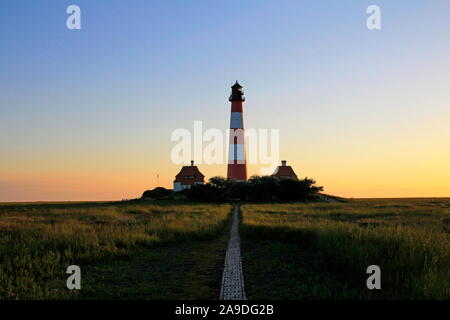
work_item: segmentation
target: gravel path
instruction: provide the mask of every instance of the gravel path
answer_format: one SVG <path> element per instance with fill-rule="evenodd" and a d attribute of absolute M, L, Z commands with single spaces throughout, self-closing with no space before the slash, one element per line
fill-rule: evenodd
<path fill-rule="evenodd" d="M 230 236 L 226 253 L 220 297 L 221 300 L 244 300 L 246 299 L 244 287 L 244 282 L 240 249 L 240 240 L 238 231 L 239 225 L 239 205 L 236 205 L 234 209 L 232 225 L 230 233 Z"/>

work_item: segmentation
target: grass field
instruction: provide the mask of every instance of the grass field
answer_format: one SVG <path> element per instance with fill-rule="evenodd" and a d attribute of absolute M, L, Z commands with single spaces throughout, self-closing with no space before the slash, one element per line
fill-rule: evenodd
<path fill-rule="evenodd" d="M 115 203 L 60 203 L 0 204 L 0 299 L 88 299 L 109 298 L 150 299 L 205 299 L 217 297 L 220 286 L 221 269 L 226 243 L 226 230 L 231 210 L 231 205 L 187 204 L 161 201 L 148 203 L 119 202 Z M 82 274 L 82 290 L 69 291 L 66 287 L 67 267 L 74 264 L 80 266 Z"/>
<path fill-rule="evenodd" d="M 177 201 L 132 202 L 121 202 L 0 204 L 0 299 L 218 299 L 230 221 L 231 204 L 214 205 Z M 371 200 L 355 200 L 339 203 L 294 203 L 242 204 L 241 245 L 246 292 L 248 299 L 450 299 L 449 272 L 450 258 L 449 245 L 450 199 L 375 199 Z M 67 265 L 80 265 L 82 274 L 82 291 L 66 289 Z M 368 265 L 377 265 L 381 268 L 382 290 L 368 290 L 366 285 Z"/>
<path fill-rule="evenodd" d="M 450 279 L 449 275 L 450 257 L 449 245 L 450 199 L 375 199 L 373 200 L 354 200 L 343 203 L 277 204 L 247 204 L 242 206 L 243 222 L 241 229 L 243 262 L 247 294 L 250 299 L 450 299 Z M 381 269 L 382 290 L 367 290 L 366 281 L 369 276 L 366 272 L 368 265 L 378 265 Z"/>

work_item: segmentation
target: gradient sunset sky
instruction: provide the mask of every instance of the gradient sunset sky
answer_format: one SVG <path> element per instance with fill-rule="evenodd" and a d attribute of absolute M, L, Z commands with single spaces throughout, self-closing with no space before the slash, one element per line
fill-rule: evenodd
<path fill-rule="evenodd" d="M 446 0 L 313 0 L 309 1 L 293 0 L 190 1 L 172 0 L 36 0 L 0 1 L 0 201 L 110 200 L 139 197 L 143 191 L 157 186 L 157 173 L 162 187 L 170 187 L 180 167 L 171 162 L 171 133 L 178 128 L 193 129 L 194 120 L 202 120 L 205 128 L 228 129 L 230 108 L 228 100 L 231 82 L 237 79 L 244 87 L 247 99 L 244 107 L 246 128 L 280 128 L 280 158 L 286 159 L 300 177 L 312 177 L 331 194 L 350 197 L 427 197 L 450 196 L 450 1 Z M 71 4 L 80 5 L 82 13 L 82 30 L 72 32 L 66 28 L 66 7 Z M 366 27 L 366 8 L 374 3 L 382 8 L 382 31 L 369 31 Z M 198 167 L 207 176 L 226 175 L 226 164 Z M 249 174 L 259 174 L 260 165 L 249 166 Z"/>

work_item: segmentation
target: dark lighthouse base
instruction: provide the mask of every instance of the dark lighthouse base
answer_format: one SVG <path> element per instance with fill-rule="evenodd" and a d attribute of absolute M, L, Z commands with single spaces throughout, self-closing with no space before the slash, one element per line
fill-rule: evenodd
<path fill-rule="evenodd" d="M 247 181 L 247 169 L 246 164 L 228 164 L 228 172 L 227 176 L 230 178 L 232 178 L 238 181 Z"/>

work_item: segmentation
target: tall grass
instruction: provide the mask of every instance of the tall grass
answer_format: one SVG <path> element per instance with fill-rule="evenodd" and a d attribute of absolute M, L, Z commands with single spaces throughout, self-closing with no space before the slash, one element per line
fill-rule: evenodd
<path fill-rule="evenodd" d="M 450 215 L 450 199 L 428 200 L 424 199 L 406 200 L 377 200 L 353 201 L 348 203 L 326 204 L 321 203 L 309 204 L 243 205 L 243 234 L 252 238 L 277 240 L 306 245 L 320 253 L 324 261 L 323 269 L 338 276 L 343 284 L 355 288 L 357 292 L 355 298 L 420 299 L 448 299 L 450 295 L 450 280 L 449 275 L 450 257 L 448 228 Z M 382 272 L 382 291 L 369 291 L 366 287 L 366 268 L 370 265 L 379 265 Z"/>
<path fill-rule="evenodd" d="M 0 205 L 0 299 L 33 299 L 64 298 L 66 290 L 52 289 L 51 282 L 62 275 L 70 264 L 81 265 L 118 256 L 126 256 L 134 248 L 156 246 L 187 239 L 206 239 L 212 237 L 226 225 L 227 218 L 231 210 L 229 205 L 202 205 L 198 204 L 184 205 L 134 204 L 129 205 L 103 204 L 80 204 Z"/>

